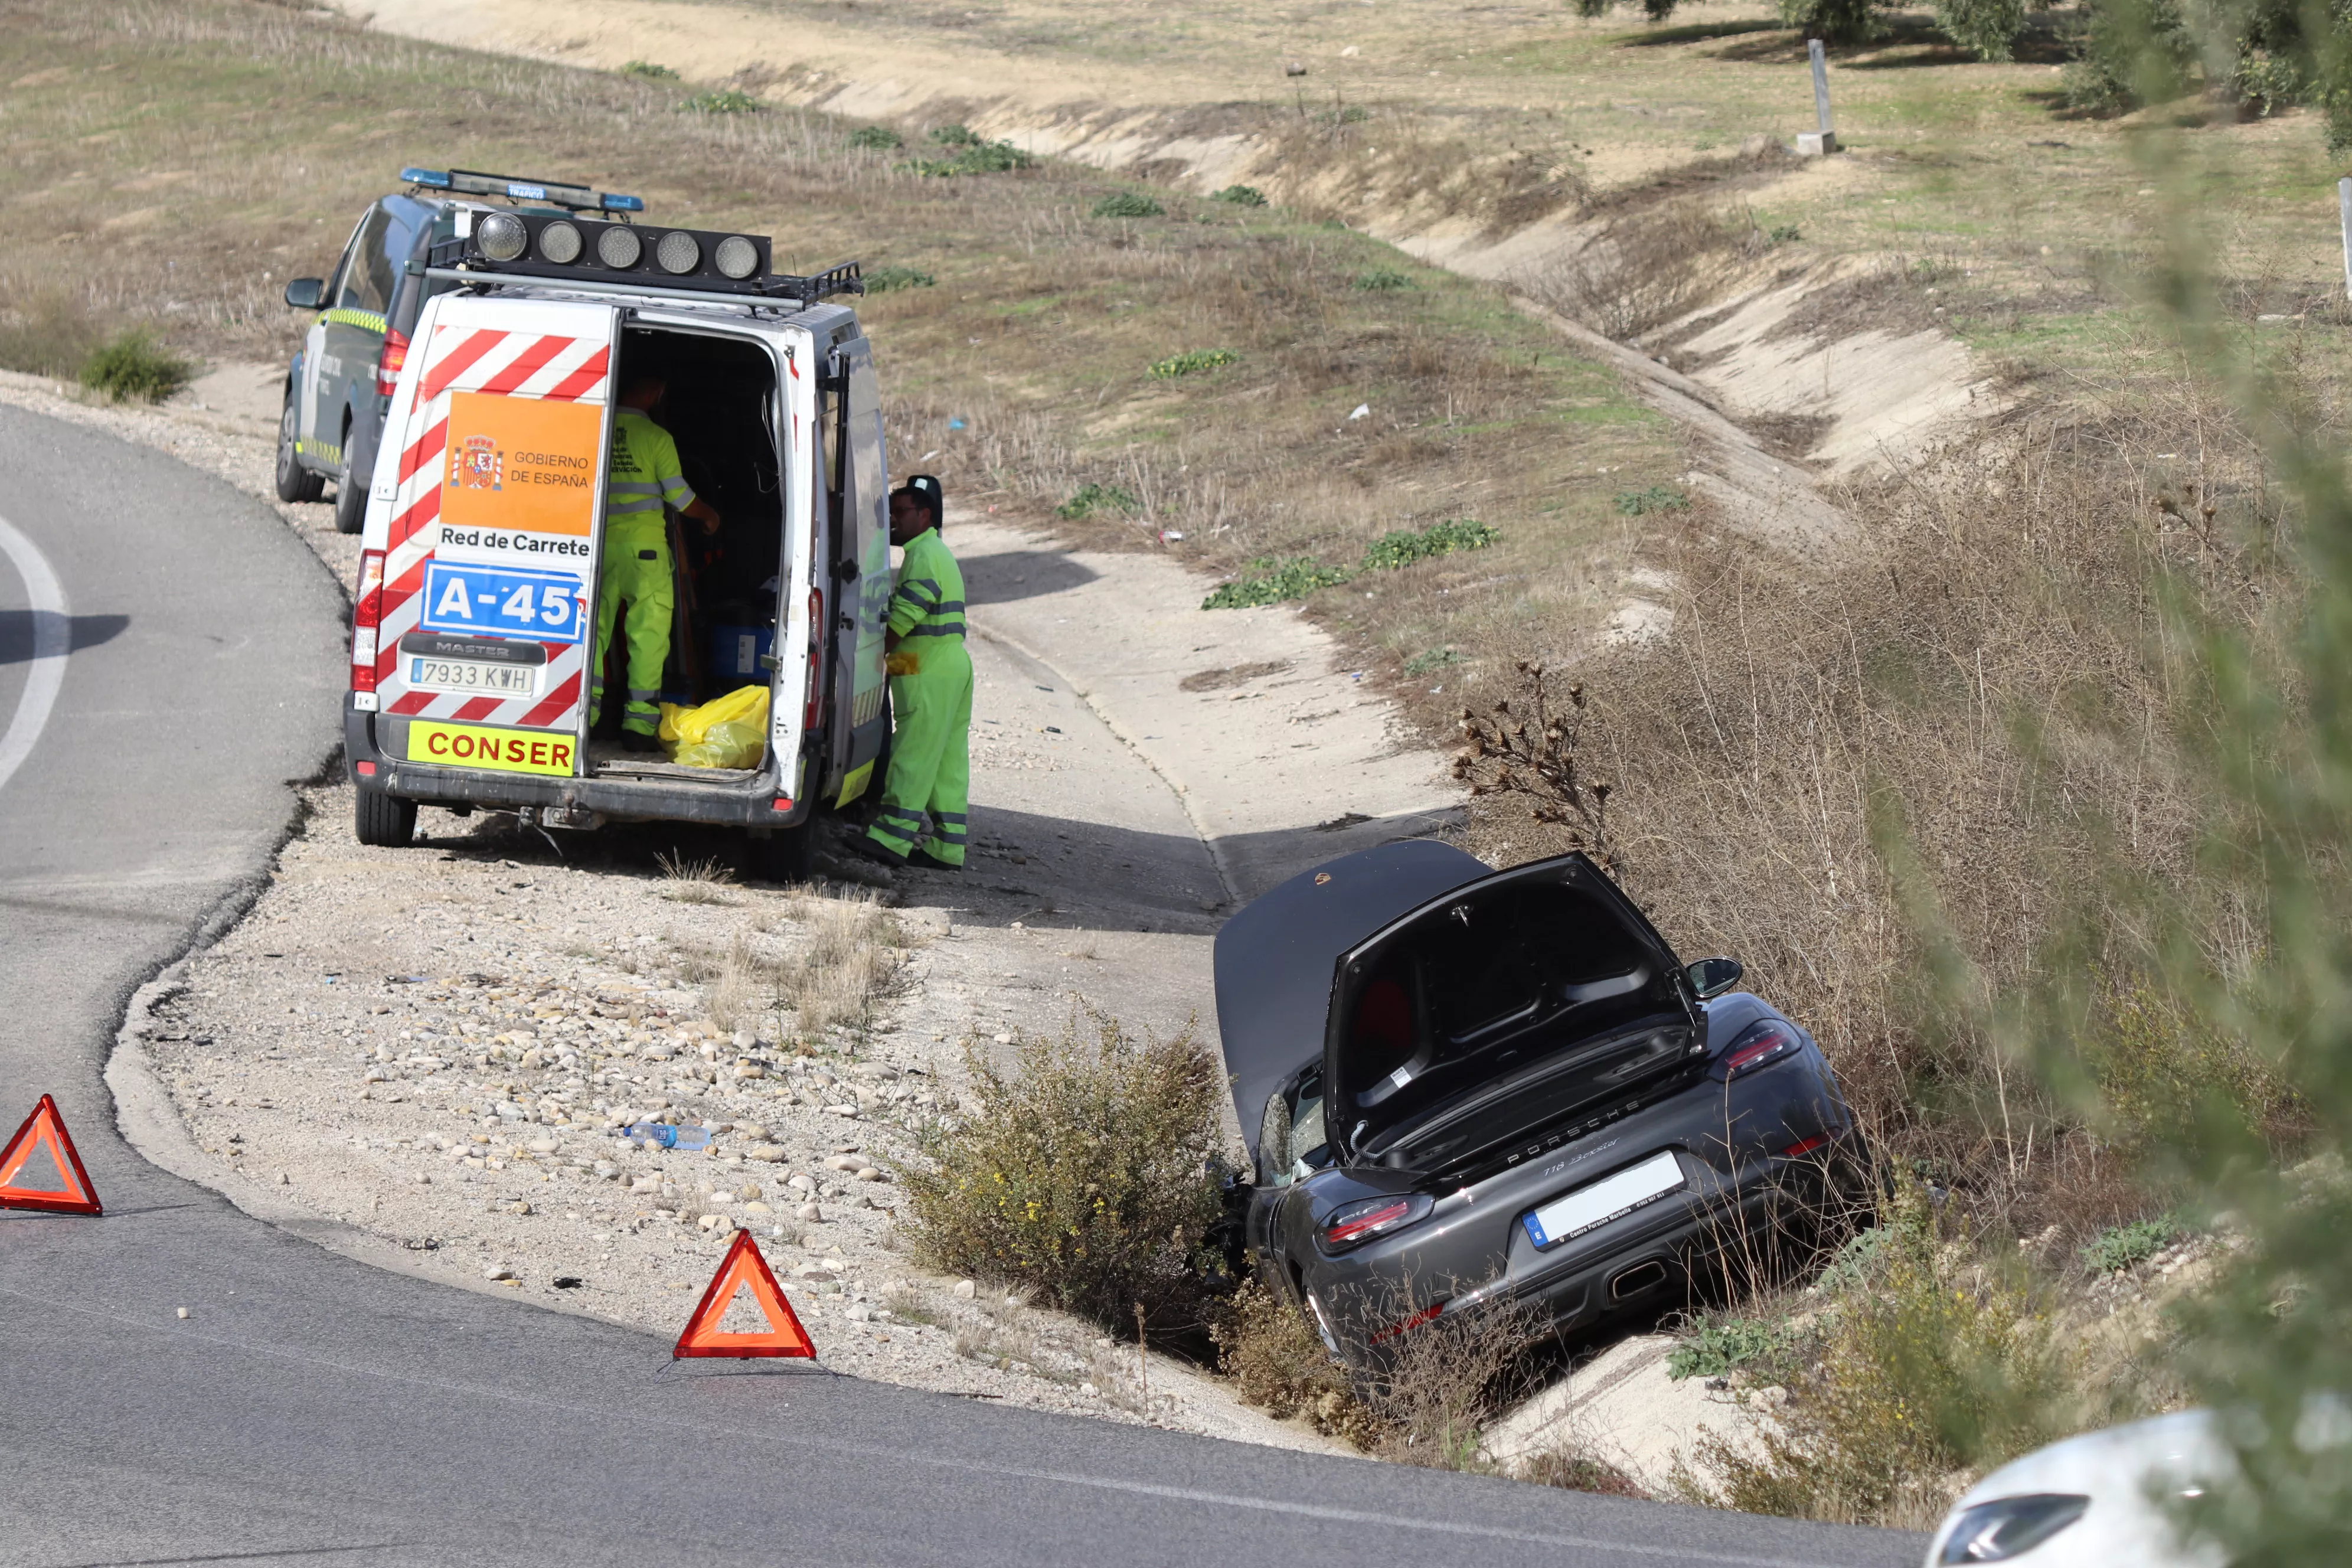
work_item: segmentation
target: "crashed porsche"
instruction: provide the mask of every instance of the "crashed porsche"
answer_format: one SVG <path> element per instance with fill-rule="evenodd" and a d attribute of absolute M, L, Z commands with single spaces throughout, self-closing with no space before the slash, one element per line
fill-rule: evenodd
<path fill-rule="evenodd" d="M 1411 840 L 1333 860 L 1281 885 L 1232 918 L 1215 942 L 1216 999 L 1223 1048 L 1255 1179 L 1237 1193 L 1246 1246 L 1263 1281 L 1307 1310 L 1332 1352 L 1360 1370 L 1374 1365 L 1401 1333 L 1503 1302 L 1526 1304 L 1536 1331 L 1583 1330 L 1616 1313 L 1659 1307 L 1735 1257 L 1753 1257 L 1818 1226 L 1864 1181 L 1861 1141 L 1830 1067 L 1809 1033 L 1754 994 L 1736 990 L 1742 966 L 1721 957 L 1685 965 L 1627 896 L 1585 855 L 1572 854 L 1498 871 L 1444 844 Z"/>

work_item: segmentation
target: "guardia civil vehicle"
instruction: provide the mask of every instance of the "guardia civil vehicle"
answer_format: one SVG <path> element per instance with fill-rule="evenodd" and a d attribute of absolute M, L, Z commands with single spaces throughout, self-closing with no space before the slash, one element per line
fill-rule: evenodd
<path fill-rule="evenodd" d="M 362 842 L 399 847 L 412 842 L 419 805 L 506 810 L 545 828 L 592 829 L 614 821 L 671 820 L 742 827 L 754 874 L 788 879 L 804 871 L 815 815 L 848 805 L 867 788 L 886 737 L 884 622 L 890 590 L 884 431 L 874 361 L 849 298 L 863 291 L 855 262 L 811 277 L 776 274 L 767 237 L 640 225 L 610 209 L 446 200 L 414 280 L 420 301 L 388 389 L 365 499 L 344 724 Z M 606 464 L 617 393 L 644 374 L 668 388 L 653 416 L 674 436 L 688 481 L 726 521 L 691 564 L 684 555 L 670 679 L 679 697 L 709 698 L 756 683 L 769 691 L 765 746 L 751 766 L 694 768 L 625 751 L 591 730 L 588 699 L 596 670 L 611 661 L 607 690 L 625 689 L 624 649 L 594 639 Z"/>

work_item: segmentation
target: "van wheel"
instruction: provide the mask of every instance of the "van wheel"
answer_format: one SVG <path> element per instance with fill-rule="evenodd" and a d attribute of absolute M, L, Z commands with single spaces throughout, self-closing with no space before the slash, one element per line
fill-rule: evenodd
<path fill-rule="evenodd" d="M 748 838 L 745 871 L 753 879 L 782 884 L 798 884 L 810 879 L 814 842 L 814 815 L 811 819 L 793 828 L 776 830 L 765 838 Z"/>
<path fill-rule="evenodd" d="M 355 479 L 350 454 L 351 433 L 347 427 L 344 433 L 343 461 L 337 481 L 335 502 L 335 526 L 341 534 L 357 534 L 362 531 L 366 509 L 366 486 Z"/>
<path fill-rule="evenodd" d="M 355 823 L 357 838 L 364 846 L 389 847 L 407 847 L 413 841 L 418 809 L 415 801 L 394 796 L 377 790 L 360 788 L 356 793 Z"/>
<path fill-rule="evenodd" d="M 323 491 L 324 479 L 302 467 L 296 449 L 299 424 L 294 391 L 289 387 L 284 404 L 276 458 L 275 478 L 276 493 L 280 500 L 289 503 L 317 501 Z"/>

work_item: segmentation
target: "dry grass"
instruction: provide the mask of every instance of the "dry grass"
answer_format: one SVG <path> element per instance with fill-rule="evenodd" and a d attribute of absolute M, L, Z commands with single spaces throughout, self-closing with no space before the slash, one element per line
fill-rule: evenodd
<path fill-rule="evenodd" d="M 726 890 L 736 881 L 732 869 L 717 858 L 692 859 L 667 851 L 656 851 L 656 859 L 665 883 L 660 895 L 672 901 L 694 904 L 709 904 L 732 902 Z"/>

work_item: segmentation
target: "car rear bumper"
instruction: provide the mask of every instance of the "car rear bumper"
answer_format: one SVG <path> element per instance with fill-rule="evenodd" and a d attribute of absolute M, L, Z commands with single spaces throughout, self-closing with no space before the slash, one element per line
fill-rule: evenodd
<path fill-rule="evenodd" d="M 793 800 L 789 810 L 779 810 L 773 763 L 747 777 L 701 781 L 554 776 L 431 765 L 386 756 L 376 742 L 379 715 L 360 710 L 346 693 L 344 722 L 347 769 L 357 785 L 430 805 L 470 805 L 506 810 L 530 808 L 550 826 L 590 827 L 607 821 L 676 821 L 768 829 L 794 828 L 809 819 L 814 805 L 806 796 Z"/>

